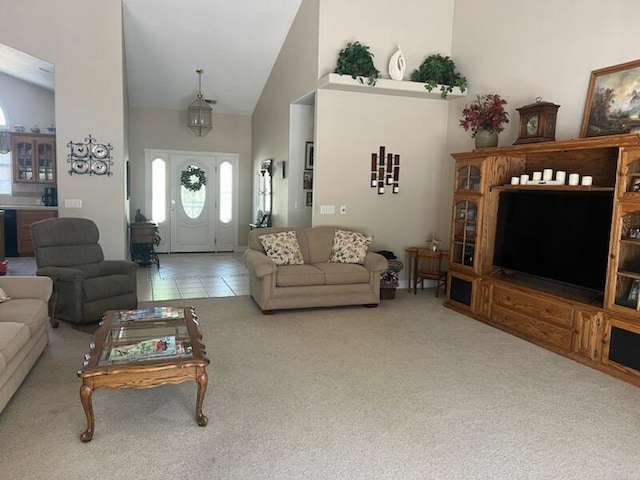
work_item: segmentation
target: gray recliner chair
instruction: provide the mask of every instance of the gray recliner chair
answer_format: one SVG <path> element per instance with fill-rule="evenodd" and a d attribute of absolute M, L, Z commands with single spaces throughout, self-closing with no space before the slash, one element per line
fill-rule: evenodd
<path fill-rule="evenodd" d="M 136 263 L 128 260 L 104 260 L 103 250 L 99 244 L 99 231 L 95 223 L 90 219 L 64 217 L 47 219 L 35 222 L 30 227 L 34 246 L 37 269 L 36 275 L 51 277 L 54 283 L 54 298 L 50 313 L 53 325 L 57 327 L 57 318 L 73 323 L 84 324 L 98 322 L 106 310 L 137 309 Z"/>

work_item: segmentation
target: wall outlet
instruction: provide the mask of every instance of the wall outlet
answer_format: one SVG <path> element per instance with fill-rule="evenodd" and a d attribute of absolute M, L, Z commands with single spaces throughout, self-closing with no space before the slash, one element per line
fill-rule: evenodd
<path fill-rule="evenodd" d="M 341 205 L 340 208 L 340 214 L 345 215 L 347 213 L 347 209 L 346 205 Z"/>
<path fill-rule="evenodd" d="M 64 207 L 68 208 L 82 208 L 82 200 L 80 199 L 65 199 Z"/>

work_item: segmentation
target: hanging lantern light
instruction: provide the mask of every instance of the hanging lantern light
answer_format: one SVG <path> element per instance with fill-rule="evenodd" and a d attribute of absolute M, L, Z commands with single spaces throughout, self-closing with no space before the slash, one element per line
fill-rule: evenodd
<path fill-rule="evenodd" d="M 193 131 L 196 136 L 201 137 L 206 136 L 212 128 L 212 108 L 206 100 L 204 100 L 201 91 L 201 77 L 204 69 L 197 69 L 196 72 L 198 75 L 198 92 L 194 101 L 188 106 L 188 126 Z"/>

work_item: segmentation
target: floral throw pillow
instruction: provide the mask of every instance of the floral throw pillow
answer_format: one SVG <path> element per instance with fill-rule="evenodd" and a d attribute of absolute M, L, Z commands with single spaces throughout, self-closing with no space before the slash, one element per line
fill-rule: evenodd
<path fill-rule="evenodd" d="M 365 260 L 369 246 L 372 240 L 372 236 L 359 233 L 337 229 L 334 235 L 334 239 L 332 249 L 332 253 L 329 262 L 340 263 L 351 263 L 362 264 Z"/>
<path fill-rule="evenodd" d="M 0 290 L 0 303 L 7 301 L 11 299 L 1 287 Z"/>
<path fill-rule="evenodd" d="M 262 235 L 258 237 L 268 257 L 272 259 L 276 265 L 293 265 L 304 264 L 304 260 L 294 231 L 281 232 Z"/>

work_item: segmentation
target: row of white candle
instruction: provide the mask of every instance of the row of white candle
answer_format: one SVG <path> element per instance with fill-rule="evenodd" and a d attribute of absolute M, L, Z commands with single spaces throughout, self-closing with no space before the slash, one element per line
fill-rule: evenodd
<path fill-rule="evenodd" d="M 580 185 L 587 186 L 591 186 L 593 182 L 593 177 L 589 175 L 583 175 L 581 180 L 579 173 L 571 173 L 568 177 L 568 184 L 574 186 Z M 531 178 L 531 181 L 536 183 L 542 181 L 548 182 L 553 180 L 553 169 L 545 169 L 542 171 L 534 171 Z M 528 184 L 530 178 L 528 174 L 523 174 L 519 176 L 513 176 L 511 179 L 511 185 L 517 185 L 519 184 L 524 185 Z M 566 183 L 567 175 L 565 171 L 559 171 L 556 172 L 555 181 L 563 185 Z"/>

